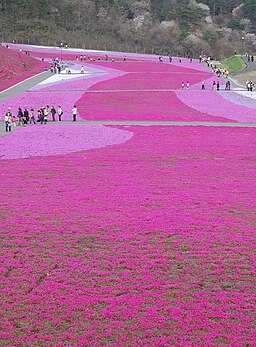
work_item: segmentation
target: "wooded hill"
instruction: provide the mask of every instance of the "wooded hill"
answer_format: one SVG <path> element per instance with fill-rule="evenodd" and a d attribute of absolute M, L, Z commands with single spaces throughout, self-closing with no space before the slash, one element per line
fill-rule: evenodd
<path fill-rule="evenodd" d="M 176 54 L 194 56 L 205 54 L 220 58 L 243 51 L 256 52 L 256 0 L 137 0 L 7 0 L 0 0 L 0 40 L 6 42 L 16 41 L 22 43 L 58 46 L 62 43 L 81 48 L 126 51 L 134 51 L 146 53 Z"/>

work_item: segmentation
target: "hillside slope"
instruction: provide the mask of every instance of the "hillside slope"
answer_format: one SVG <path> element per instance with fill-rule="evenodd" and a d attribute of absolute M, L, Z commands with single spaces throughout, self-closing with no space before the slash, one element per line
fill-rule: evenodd
<path fill-rule="evenodd" d="M 256 4 L 255 0 L 158 0 L 143 0 L 139 1 L 127 0 L 31 0 L 21 0 L 17 1 L 8 0 L 0 2 L 0 28 L 2 41 L 11 42 L 15 40 L 20 43 L 50 45 L 59 45 L 64 42 L 69 45 L 83 48 L 146 52 L 151 53 L 170 53 L 176 55 L 191 55 L 196 56 L 201 53 L 221 58 L 243 50 L 256 51 Z"/>

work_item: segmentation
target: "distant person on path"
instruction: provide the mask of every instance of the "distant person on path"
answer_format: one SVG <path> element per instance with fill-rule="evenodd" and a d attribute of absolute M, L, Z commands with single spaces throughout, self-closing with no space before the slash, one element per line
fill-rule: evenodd
<path fill-rule="evenodd" d="M 29 120 L 29 113 L 27 109 L 28 108 L 25 108 L 23 114 L 24 124 L 28 124 Z"/>
<path fill-rule="evenodd" d="M 220 84 L 218 80 L 217 82 L 217 90 L 218 92 L 220 88 Z"/>
<path fill-rule="evenodd" d="M 203 80 L 201 85 L 201 89 L 204 90 L 205 90 L 205 81 Z"/>
<path fill-rule="evenodd" d="M 63 112 L 61 106 L 58 106 L 58 112 L 57 110 L 59 121 L 60 123 L 61 120 L 61 116 L 62 118 Z"/>
<path fill-rule="evenodd" d="M 11 132 L 11 128 L 12 116 L 11 110 L 9 107 L 5 115 L 5 124 L 6 132 Z"/>
<path fill-rule="evenodd" d="M 230 90 L 230 81 L 227 81 L 225 85 L 225 90 Z"/>
<path fill-rule="evenodd" d="M 190 86 L 189 82 L 187 81 L 186 85 L 186 89 L 189 90 Z"/>
<path fill-rule="evenodd" d="M 50 110 L 52 117 L 52 121 L 55 122 L 55 118 L 56 110 L 54 106 L 52 106 L 51 111 Z"/>
<path fill-rule="evenodd" d="M 29 112 L 30 124 L 33 122 L 35 124 L 36 124 L 34 110 L 32 107 Z"/>
<path fill-rule="evenodd" d="M 84 67 L 82 65 L 81 68 L 80 73 L 83 74 L 84 74 Z"/>
<path fill-rule="evenodd" d="M 48 114 L 46 108 L 42 108 L 40 111 L 40 123 L 42 124 L 46 124 L 46 123 L 48 119 L 47 120 Z"/>
<path fill-rule="evenodd" d="M 16 127 L 16 119 L 15 115 L 13 115 L 11 120 L 12 122 L 12 127 Z"/>
<path fill-rule="evenodd" d="M 23 125 L 23 116 L 24 116 L 21 108 L 19 106 L 18 111 L 18 115 L 17 113 L 18 121 L 18 125 Z"/>
<path fill-rule="evenodd" d="M 74 123 L 77 119 L 77 115 L 78 111 L 76 106 L 74 104 L 73 110 L 72 108 L 73 121 Z"/>
<path fill-rule="evenodd" d="M 41 122 L 41 109 L 38 109 L 38 117 L 37 122 Z"/>
<path fill-rule="evenodd" d="M 44 119 L 45 117 L 46 119 L 47 120 L 48 120 L 48 116 L 50 112 L 50 108 L 48 104 L 45 108 L 43 108 Z"/>
<path fill-rule="evenodd" d="M 181 88 L 183 91 L 184 89 L 185 83 L 183 82 L 182 81 Z"/>

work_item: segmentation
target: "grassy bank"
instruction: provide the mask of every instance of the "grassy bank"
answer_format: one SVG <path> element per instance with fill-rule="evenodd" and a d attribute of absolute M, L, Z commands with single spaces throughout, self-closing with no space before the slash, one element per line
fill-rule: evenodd
<path fill-rule="evenodd" d="M 240 56 L 233 56 L 221 61 L 222 64 L 228 69 L 230 73 L 235 72 L 239 70 L 244 69 L 246 66 L 244 61 L 242 57 Z"/>

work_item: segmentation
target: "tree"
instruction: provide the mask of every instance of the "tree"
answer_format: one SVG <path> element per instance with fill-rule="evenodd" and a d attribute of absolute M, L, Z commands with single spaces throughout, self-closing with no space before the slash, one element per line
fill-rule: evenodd
<path fill-rule="evenodd" d="M 255 29 L 256 23 L 256 1 L 254 0 L 246 0 L 244 1 L 243 10 L 245 15 L 251 22 L 254 29 L 254 31 L 256 31 L 256 27 Z"/>

